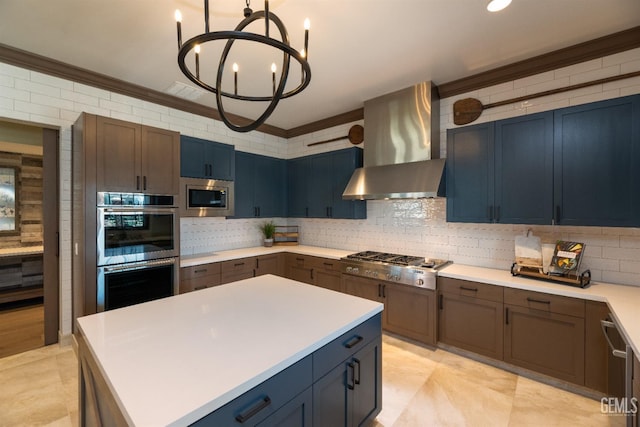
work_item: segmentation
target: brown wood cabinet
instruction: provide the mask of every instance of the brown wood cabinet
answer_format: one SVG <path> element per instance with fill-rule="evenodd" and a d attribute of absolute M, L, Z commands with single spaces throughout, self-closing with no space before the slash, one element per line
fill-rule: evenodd
<path fill-rule="evenodd" d="M 338 260 L 327 259 L 323 258 L 316 258 L 314 261 L 314 269 L 313 273 L 314 279 L 314 285 L 339 292 L 342 292 L 342 262 Z"/>
<path fill-rule="evenodd" d="M 221 262 L 221 283 L 223 284 L 245 279 L 250 278 L 255 276 L 255 271 L 256 257 L 246 257 L 248 258 L 243 258 Z"/>
<path fill-rule="evenodd" d="M 608 358 L 609 348 L 602 330 L 600 321 L 608 318 L 609 313 L 609 309 L 605 302 L 587 301 L 585 303 L 585 386 L 603 393 L 607 396 L 614 396 L 619 395 L 619 391 L 617 392 L 610 388 L 608 376 Z"/>
<path fill-rule="evenodd" d="M 314 273 L 315 261 L 313 260 L 317 257 L 290 253 L 286 253 L 286 262 L 285 277 L 294 280 L 309 284 L 314 284 L 315 280 Z"/>
<path fill-rule="evenodd" d="M 97 128 L 96 139 L 96 167 L 97 191 L 114 191 L 177 195 L 179 190 L 180 144 L 179 134 L 175 132 L 146 126 L 110 118 L 97 116 L 96 124 Z"/>
<path fill-rule="evenodd" d="M 504 361 L 509 363 L 576 384 L 584 385 L 585 379 L 585 301 L 577 299 L 535 292 L 508 288 L 504 289 L 505 315 Z"/>
<path fill-rule="evenodd" d="M 275 254 L 264 255 L 256 257 L 255 262 L 255 276 L 258 276 L 266 274 L 271 274 L 275 275 L 284 276 L 284 254 L 277 253 Z"/>
<path fill-rule="evenodd" d="M 443 343 L 464 349 L 499 360 L 503 359 L 503 287 L 456 279 L 440 277 L 438 281 L 439 294 L 438 299 L 438 340 Z"/>
<path fill-rule="evenodd" d="M 636 400 L 637 409 L 636 413 L 632 416 L 632 422 L 635 427 L 640 427 L 640 364 L 640 355 L 636 354 L 634 358 L 633 369 L 633 381 L 632 386 L 633 396 Z"/>
<path fill-rule="evenodd" d="M 219 285 L 221 282 L 221 263 L 209 263 L 196 266 L 180 268 L 180 293 L 184 293 Z"/>
<path fill-rule="evenodd" d="M 389 282 L 342 274 L 342 285 L 345 293 L 380 302 L 385 305 L 382 318 L 383 329 L 430 345 L 436 345 L 436 296 L 434 291 Z"/>

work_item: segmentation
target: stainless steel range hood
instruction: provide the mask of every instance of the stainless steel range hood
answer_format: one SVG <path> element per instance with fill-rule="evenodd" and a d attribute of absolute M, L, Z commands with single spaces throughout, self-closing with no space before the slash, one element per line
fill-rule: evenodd
<path fill-rule="evenodd" d="M 364 133 L 364 167 L 355 170 L 343 194 L 343 199 L 359 200 L 365 199 L 424 198 L 440 197 L 445 195 L 444 175 L 445 159 L 439 159 L 439 100 L 436 87 L 430 82 L 424 82 L 408 88 L 364 102 Z"/>

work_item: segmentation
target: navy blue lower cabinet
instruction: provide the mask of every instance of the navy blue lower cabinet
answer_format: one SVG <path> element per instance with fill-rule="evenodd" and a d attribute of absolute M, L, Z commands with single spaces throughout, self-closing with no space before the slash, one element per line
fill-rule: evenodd
<path fill-rule="evenodd" d="M 286 160 L 242 152 L 235 152 L 235 213 L 234 217 L 239 218 L 262 217 L 266 218 L 286 216 L 286 185 Z"/>
<path fill-rule="evenodd" d="M 640 226 L 640 140 L 640 95 L 620 98 L 556 110 L 554 118 L 554 220 L 556 224 L 571 225 L 614 226 Z"/>

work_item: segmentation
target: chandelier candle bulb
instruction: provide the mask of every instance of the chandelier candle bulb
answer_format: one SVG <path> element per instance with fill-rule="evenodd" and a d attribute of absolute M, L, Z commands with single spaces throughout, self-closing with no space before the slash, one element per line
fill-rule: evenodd
<path fill-rule="evenodd" d="M 199 71 L 200 65 L 199 60 L 200 46 L 198 45 L 196 45 L 194 49 L 195 53 L 195 57 L 196 73 L 196 77 L 199 78 Z"/>
<path fill-rule="evenodd" d="M 176 9 L 175 13 L 175 17 L 177 26 L 177 32 L 178 48 L 180 49 L 182 45 L 181 24 L 182 16 L 180 11 Z"/>
<path fill-rule="evenodd" d="M 232 67 L 234 74 L 234 94 L 237 95 L 238 91 L 238 70 L 239 68 L 237 63 L 234 63 Z"/>
<path fill-rule="evenodd" d="M 272 63 L 271 67 L 272 75 L 272 81 L 273 93 L 275 96 L 276 88 L 276 71 L 277 69 L 275 63 Z"/>

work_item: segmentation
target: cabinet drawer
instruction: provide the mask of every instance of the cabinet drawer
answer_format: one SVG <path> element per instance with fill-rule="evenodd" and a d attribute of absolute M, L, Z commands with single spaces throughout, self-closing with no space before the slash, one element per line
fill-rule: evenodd
<path fill-rule="evenodd" d="M 313 355 L 313 380 L 315 381 L 324 375 L 340 363 L 362 348 L 373 339 L 381 335 L 381 313 L 366 321 L 317 350 Z"/>
<path fill-rule="evenodd" d="M 498 302 L 503 302 L 503 287 L 499 286 L 463 280 L 443 277 L 439 277 L 437 282 L 438 288 L 441 292 L 491 301 Z"/>
<path fill-rule="evenodd" d="M 336 272 L 340 273 L 342 270 L 342 263 L 340 260 L 336 260 L 325 258 L 314 258 L 313 261 L 315 268 L 323 270 Z"/>
<path fill-rule="evenodd" d="M 288 265 L 295 265 L 301 267 L 307 267 L 311 268 L 314 264 L 314 257 L 297 254 L 288 253 L 286 261 Z"/>
<path fill-rule="evenodd" d="M 181 268 L 180 273 L 181 279 L 186 280 L 191 280 L 199 278 L 206 276 L 215 275 L 219 275 L 221 271 L 221 263 L 210 263 L 194 266 Z"/>
<path fill-rule="evenodd" d="M 292 399 L 303 392 L 312 385 L 312 356 L 310 355 L 272 377 L 213 412 L 192 424 L 192 426 L 230 426 L 243 424 L 253 426 L 270 416 Z"/>
<path fill-rule="evenodd" d="M 537 292 L 508 288 L 504 288 L 504 303 L 538 310 L 584 318 L 585 316 L 585 301 L 579 299 Z"/>
<path fill-rule="evenodd" d="M 233 260 L 225 261 L 221 263 L 221 272 L 223 276 L 231 274 L 239 274 L 243 272 L 253 271 L 255 267 L 255 257 L 249 257 L 247 258 L 242 258 Z"/>
<path fill-rule="evenodd" d="M 221 284 L 221 278 L 220 274 L 213 274 L 215 275 L 204 276 L 195 278 L 189 280 L 181 279 L 180 284 L 180 293 L 189 292 L 202 289 L 209 287 L 216 286 Z"/>

